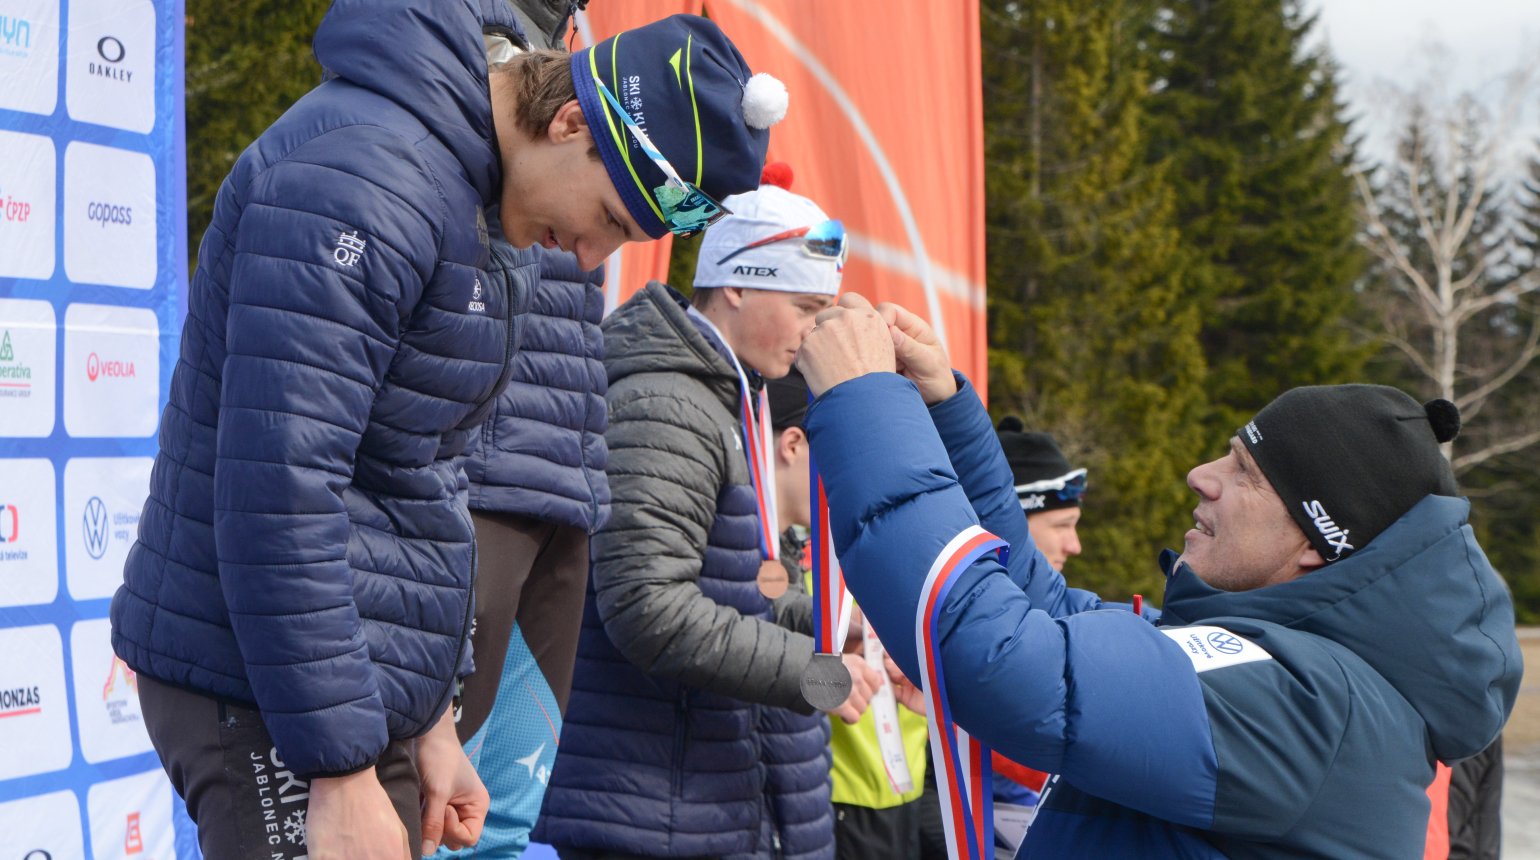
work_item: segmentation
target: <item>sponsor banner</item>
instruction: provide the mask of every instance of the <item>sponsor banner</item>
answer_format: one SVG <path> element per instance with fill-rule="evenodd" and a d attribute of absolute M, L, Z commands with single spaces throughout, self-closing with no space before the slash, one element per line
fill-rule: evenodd
<path fill-rule="evenodd" d="M 112 651 L 109 619 L 76 622 L 71 631 L 71 652 L 78 731 L 81 750 L 87 762 L 94 763 L 151 751 L 153 747 L 145 729 L 139 702 L 136 674 Z"/>
<path fill-rule="evenodd" d="M 0 804 L 0 858 L 7 860 L 68 860 L 85 857 L 78 799 L 74 791 L 64 790 Z"/>
<path fill-rule="evenodd" d="M 1268 651 L 1249 640 L 1241 638 L 1219 627 L 1201 625 L 1181 628 L 1160 628 L 1160 631 L 1177 643 L 1187 655 L 1198 673 L 1248 663 L 1273 659 Z"/>
<path fill-rule="evenodd" d="M 64 264 L 67 276 L 72 282 L 147 289 L 155 287 L 157 272 L 156 168 L 150 156 L 142 153 L 74 141 L 65 149 L 63 202 Z"/>
<path fill-rule="evenodd" d="M 47 437 L 54 429 L 56 319 L 52 305 L 45 301 L 0 298 L 0 437 Z"/>
<path fill-rule="evenodd" d="M 58 592 L 55 484 L 53 463 L 47 459 L 0 459 L 0 606 L 18 606 L 53 603 Z M 0 674 L 10 660 L 10 655 L 0 647 Z M 0 741 L 0 750 L 7 748 Z"/>
<path fill-rule="evenodd" d="M 66 105 L 72 119 L 143 133 L 151 132 L 155 122 L 155 9 L 150 0 L 70 0 L 68 16 L 68 59 L 66 65 Z"/>
<path fill-rule="evenodd" d="M 159 419 L 159 326 L 154 312 L 149 309 L 73 303 L 65 311 L 64 383 L 63 412 L 66 432 L 75 437 L 140 437 L 154 435 Z"/>
<path fill-rule="evenodd" d="M 48 137 L 9 131 L 0 132 L 0 196 L 0 277 L 47 279 L 53 275 L 55 260 L 55 186 L 56 156 L 54 141 Z M 5 90 L 4 55 L 0 51 L 0 93 Z M 0 12 L 0 45 L 3 43 L 4 14 Z"/>
<path fill-rule="evenodd" d="M 64 502 L 65 564 L 67 585 L 71 597 L 77 600 L 112 597 L 122 582 L 123 567 L 129 548 L 137 536 L 138 523 L 148 491 L 153 458 L 73 458 L 66 462 L 64 473 Z"/>
<path fill-rule="evenodd" d="M 87 804 L 93 856 L 97 860 L 176 860 L 175 837 L 172 821 L 172 788 L 164 772 L 158 768 L 138 775 L 94 784 L 89 789 Z"/>
<path fill-rule="evenodd" d="M 64 679 L 62 642 L 58 629 L 51 624 L 0 630 L 0 705 L 0 751 L 0 780 L 54 771 L 68 767 L 72 759 L 70 724 Z"/>
<path fill-rule="evenodd" d="M 57 101 L 59 36 L 59 0 L 8 0 L 0 6 L 0 108 L 46 115 L 52 114 Z"/>

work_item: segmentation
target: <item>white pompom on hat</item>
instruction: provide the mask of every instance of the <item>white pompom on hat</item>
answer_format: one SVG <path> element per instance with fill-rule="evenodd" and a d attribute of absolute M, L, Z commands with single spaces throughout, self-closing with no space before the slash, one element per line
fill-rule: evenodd
<path fill-rule="evenodd" d="M 789 95 L 784 83 L 766 73 L 757 73 L 750 78 L 743 88 L 742 107 L 745 123 L 752 128 L 767 129 L 779 122 L 785 117 L 789 103 Z"/>

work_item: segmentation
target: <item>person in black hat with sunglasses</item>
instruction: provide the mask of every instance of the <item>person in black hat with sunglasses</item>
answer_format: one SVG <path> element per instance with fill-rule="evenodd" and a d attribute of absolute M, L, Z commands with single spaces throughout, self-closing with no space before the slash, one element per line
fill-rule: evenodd
<path fill-rule="evenodd" d="M 997 425 L 997 435 L 1013 475 L 1015 493 L 1026 516 L 1030 533 L 1038 550 L 1054 570 L 1062 572 L 1068 557 L 1081 554 L 1081 546 L 1076 527 L 1081 517 L 1081 502 L 1087 486 L 1087 468 L 1071 468 L 1053 435 L 1041 432 L 1025 433 L 1021 418 L 1007 415 Z"/>

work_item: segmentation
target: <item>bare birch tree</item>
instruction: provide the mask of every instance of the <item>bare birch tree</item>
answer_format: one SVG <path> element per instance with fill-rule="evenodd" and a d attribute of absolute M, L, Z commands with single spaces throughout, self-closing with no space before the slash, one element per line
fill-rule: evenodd
<path fill-rule="evenodd" d="M 1532 76 L 1526 73 L 1514 74 L 1501 114 L 1492 118 L 1469 93 L 1444 107 L 1425 91 L 1408 99 L 1406 130 L 1396 155 L 1374 183 L 1361 168 L 1354 171 L 1362 205 L 1363 229 L 1360 240 L 1377 258 L 1382 273 L 1367 302 L 1381 312 L 1377 327 L 1369 333 L 1398 351 L 1429 390 L 1459 406 L 1467 429 L 1457 441 L 1442 446 L 1458 476 L 1490 459 L 1540 443 L 1540 404 L 1520 402 L 1504 395 L 1529 386 L 1508 387 L 1533 367 L 1540 370 L 1540 316 L 1534 303 L 1540 289 L 1540 265 L 1533 254 L 1515 253 L 1514 199 L 1502 193 L 1496 177 Z"/>

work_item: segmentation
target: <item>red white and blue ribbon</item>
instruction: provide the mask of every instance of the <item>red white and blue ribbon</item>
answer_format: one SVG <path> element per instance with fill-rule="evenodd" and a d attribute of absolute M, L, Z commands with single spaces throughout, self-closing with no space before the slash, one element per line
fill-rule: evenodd
<path fill-rule="evenodd" d="M 994 846 L 990 751 L 955 724 L 951 714 L 941 662 L 938 621 L 950 591 L 959 576 L 984 554 L 1000 549 L 1002 564 L 1008 546 L 1003 540 L 975 525 L 956 535 L 939 554 L 928 573 L 916 615 L 916 639 L 923 691 L 930 716 L 929 733 L 948 851 L 949 860 L 991 860 Z"/>
<path fill-rule="evenodd" d="M 740 409 L 742 430 L 759 519 L 759 537 L 762 559 L 767 560 L 779 560 L 780 536 L 774 466 L 770 456 L 773 450 L 772 425 L 767 393 L 763 387 L 759 391 L 756 404 L 747 376 L 741 363 L 728 345 L 727 350 L 740 381 Z M 726 347 L 728 343 L 717 327 L 703 314 L 691 305 L 687 312 L 691 317 L 703 322 Z"/>
<path fill-rule="evenodd" d="M 852 598 L 845 586 L 835 551 L 829 520 L 827 497 L 816 462 L 810 452 L 809 458 L 812 525 L 810 539 L 812 572 L 815 650 L 822 653 L 841 654 L 848 632 L 851 614 Z"/>

